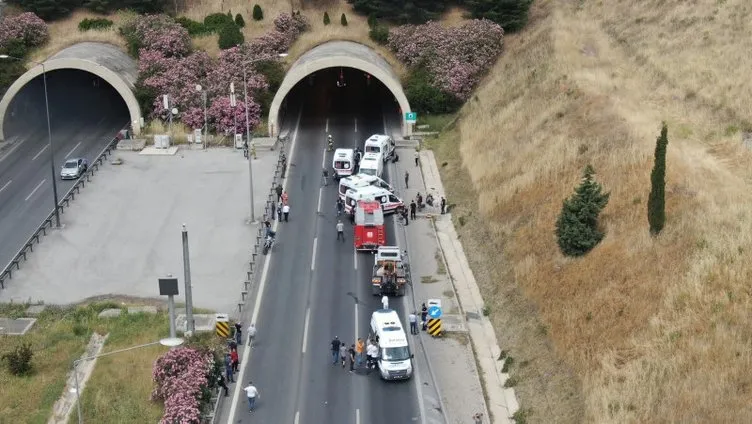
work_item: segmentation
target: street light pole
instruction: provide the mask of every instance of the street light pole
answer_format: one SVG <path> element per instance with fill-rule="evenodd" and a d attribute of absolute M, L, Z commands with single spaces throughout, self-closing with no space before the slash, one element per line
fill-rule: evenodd
<path fill-rule="evenodd" d="M 193 314 L 192 291 L 191 283 L 190 262 L 189 255 L 188 234 L 185 223 L 182 227 L 182 243 L 183 251 L 184 273 L 185 296 L 186 306 L 186 329 L 192 335 L 195 330 L 195 324 Z"/>
<path fill-rule="evenodd" d="M 249 171 L 250 193 L 250 222 L 255 224 L 256 220 L 255 217 L 253 171 L 253 158 L 250 151 L 248 155 Z M 244 94 L 245 109 L 246 141 L 254 152 L 253 146 L 251 146 L 250 129 L 249 122 L 248 105 L 247 82 L 246 67 L 244 63 L 243 70 Z"/>

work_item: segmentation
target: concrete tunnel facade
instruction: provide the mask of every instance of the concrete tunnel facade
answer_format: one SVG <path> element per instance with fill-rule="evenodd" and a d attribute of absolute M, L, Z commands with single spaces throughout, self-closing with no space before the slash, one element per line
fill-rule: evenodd
<path fill-rule="evenodd" d="M 412 131 L 412 126 L 405 123 L 404 114 L 411 111 L 410 106 L 399 79 L 387 61 L 374 50 L 365 45 L 349 41 L 330 41 L 317 46 L 305 53 L 296 60 L 288 71 L 271 103 L 268 120 L 269 135 L 275 137 L 279 128 L 279 112 L 285 98 L 296 84 L 308 76 L 322 69 L 337 67 L 347 67 L 356 69 L 366 72 L 383 83 L 390 91 L 398 103 L 402 113 L 401 119 L 402 135 L 409 136 Z"/>
<path fill-rule="evenodd" d="M 65 69 L 81 70 L 97 76 L 112 86 L 124 101 L 129 112 L 132 132 L 136 135 L 140 133 L 142 117 L 140 107 L 133 90 L 138 76 L 138 69 L 137 62 L 116 46 L 104 43 L 92 42 L 83 42 L 71 46 L 60 51 L 43 62 L 44 66 L 38 65 L 30 69 L 15 81 L 9 88 L 0 102 L 0 140 L 5 140 L 4 125 L 7 110 L 13 99 L 27 83 L 46 72 Z"/>

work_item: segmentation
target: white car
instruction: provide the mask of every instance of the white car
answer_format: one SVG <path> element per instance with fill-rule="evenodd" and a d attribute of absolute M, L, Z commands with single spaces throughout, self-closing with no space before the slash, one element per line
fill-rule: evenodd
<path fill-rule="evenodd" d="M 87 171 L 88 167 L 88 163 L 86 159 L 82 158 L 76 158 L 74 159 L 70 159 L 65 162 L 62 167 L 60 176 L 62 180 L 73 179 L 78 179 Z"/>

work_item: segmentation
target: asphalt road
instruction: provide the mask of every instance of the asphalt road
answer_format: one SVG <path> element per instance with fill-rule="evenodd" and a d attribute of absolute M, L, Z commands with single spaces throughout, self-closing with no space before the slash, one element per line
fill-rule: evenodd
<path fill-rule="evenodd" d="M 5 267 L 24 243 L 54 208 L 49 146 L 43 92 L 39 86 L 32 86 L 18 94 L 6 118 L 6 135 L 8 144 L 0 156 L 0 267 Z M 95 89 L 88 77 L 51 74 L 48 80 L 50 111 L 58 195 L 61 199 L 74 184 L 74 180 L 62 181 L 59 176 L 63 162 L 68 158 L 85 157 L 91 163 L 107 144 L 128 121 L 128 115 L 123 115 L 123 107 L 116 102 L 120 99 L 113 99 L 108 87 Z M 61 219 L 64 225 L 64 214 Z"/>
<path fill-rule="evenodd" d="M 348 343 L 354 343 L 357 337 L 367 338 L 371 312 L 381 307 L 379 298 L 372 296 L 369 284 L 373 256 L 354 252 L 351 226 L 346 222 L 346 242 L 336 241 L 336 184 L 321 188 L 322 163 L 330 168 L 331 153 L 325 151 L 326 129 L 333 135 L 335 147 L 354 147 L 371 134 L 384 132 L 384 122 L 379 102 L 353 102 L 335 104 L 329 117 L 319 112 L 320 108 L 311 103 L 304 107 L 286 188 L 291 204 L 290 222 L 280 224 L 277 243 L 270 264 L 258 318 L 258 336 L 249 361 L 245 366 L 243 386 L 251 379 L 261 392 L 256 411 L 249 413 L 245 394 L 241 391 L 232 423 L 356 423 L 393 424 L 419 421 L 418 398 L 414 379 L 403 382 L 383 382 L 376 371 L 367 376 L 364 371 L 352 374 L 338 366 L 331 366 L 330 341 L 335 336 Z M 389 305 L 406 321 L 403 298 L 392 298 Z M 396 239 L 390 219 L 387 226 L 388 242 Z"/>

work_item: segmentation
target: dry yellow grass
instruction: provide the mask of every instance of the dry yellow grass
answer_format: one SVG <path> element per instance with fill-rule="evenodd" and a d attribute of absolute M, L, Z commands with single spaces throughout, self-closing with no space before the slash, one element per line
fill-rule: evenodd
<path fill-rule="evenodd" d="M 517 391 L 523 408 L 532 409 L 528 422 L 656 423 L 750 422 L 752 380 L 750 344 L 752 323 L 747 253 L 752 250 L 749 222 L 752 217 L 752 159 L 741 143 L 739 128 L 749 126 L 751 85 L 746 73 L 752 63 L 749 34 L 752 8 L 745 0 L 565 2 L 537 0 L 529 29 L 506 39 L 506 52 L 475 96 L 463 109 L 457 128 L 437 147 L 452 203 L 459 203 L 453 214 L 467 223 L 459 228 L 483 292 L 504 348 L 527 366 L 512 368 L 522 379 Z M 556 245 L 553 226 L 564 198 L 571 194 L 586 163 L 592 163 L 612 199 L 601 218 L 608 235 L 595 250 L 580 260 L 563 258 Z M 646 207 L 653 150 L 662 119 L 669 124 L 667 192 L 667 225 L 661 237 L 648 236 Z M 462 139 L 460 145 L 450 143 L 453 134 Z"/>

